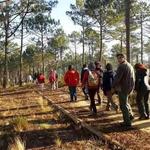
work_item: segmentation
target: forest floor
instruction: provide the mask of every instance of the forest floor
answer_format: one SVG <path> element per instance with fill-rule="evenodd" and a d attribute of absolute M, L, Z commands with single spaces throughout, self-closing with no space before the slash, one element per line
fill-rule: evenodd
<path fill-rule="evenodd" d="M 81 129 L 74 126 L 72 122 L 51 107 L 45 99 L 36 92 L 35 91 L 39 89 L 36 87 L 27 87 L 15 88 L 5 90 L 1 90 L 0 95 L 0 149 L 7 150 L 8 145 L 12 146 L 13 140 L 10 140 L 16 137 L 20 137 L 25 144 L 26 149 L 35 150 L 61 149 L 70 150 L 72 149 L 77 150 L 84 149 L 88 150 L 105 149 L 109 149 L 107 145 L 105 145 L 86 132 Z M 78 98 L 76 102 L 69 102 L 69 96 L 67 87 L 61 88 L 55 91 L 48 90 L 48 86 L 41 94 L 49 98 L 53 103 L 58 105 L 62 107 L 73 115 L 77 117 L 89 125 L 96 130 L 102 132 L 110 137 L 110 139 L 117 141 L 127 149 L 140 150 L 150 150 L 150 120 L 138 120 L 138 115 L 135 107 L 133 107 L 134 113 L 135 118 L 133 122 L 133 127 L 129 129 L 120 126 L 119 124 L 122 120 L 122 116 L 120 110 L 117 114 L 115 111 L 105 111 L 106 103 L 106 98 L 102 96 L 103 101 L 102 105 L 97 105 L 98 113 L 96 117 L 92 115 L 89 110 L 89 100 L 85 100 L 82 94 L 80 89 L 78 89 Z M 116 95 L 114 98 L 117 103 L 118 101 Z"/>
<path fill-rule="evenodd" d="M 54 110 L 51 106 L 49 106 L 48 102 L 41 97 L 35 90 L 37 90 L 36 87 L 32 87 L 27 87 L 4 90 L 1 90 L 0 95 L 0 150 L 5 150 L 9 149 L 14 150 L 23 150 L 21 144 L 24 145 L 25 149 L 32 150 L 57 150 L 61 149 L 66 150 L 81 150 L 85 149 L 90 150 L 96 149 L 95 150 L 107 149 L 107 145 L 105 146 L 100 142 L 96 141 L 96 139 L 92 136 L 86 132 L 75 126 L 69 119 L 64 116 L 58 111 Z"/>

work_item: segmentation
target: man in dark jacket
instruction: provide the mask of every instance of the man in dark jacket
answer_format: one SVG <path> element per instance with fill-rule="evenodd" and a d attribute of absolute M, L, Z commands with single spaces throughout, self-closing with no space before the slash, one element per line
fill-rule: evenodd
<path fill-rule="evenodd" d="M 142 64 L 136 64 L 135 67 L 136 72 L 136 76 L 135 89 L 137 93 L 136 100 L 138 108 L 139 114 L 140 115 L 139 119 L 149 119 L 149 95 L 150 91 L 149 78 L 146 67 Z"/>
<path fill-rule="evenodd" d="M 132 110 L 130 104 L 128 102 L 128 98 L 129 94 L 133 91 L 135 83 L 135 77 L 134 70 L 131 64 L 127 62 L 125 57 L 122 53 L 116 55 L 119 65 L 117 69 L 117 70 L 112 86 L 112 91 L 115 90 L 118 92 L 119 98 L 120 108 L 122 112 L 124 121 L 122 125 L 125 126 L 131 126 L 131 122 L 133 118 Z"/>

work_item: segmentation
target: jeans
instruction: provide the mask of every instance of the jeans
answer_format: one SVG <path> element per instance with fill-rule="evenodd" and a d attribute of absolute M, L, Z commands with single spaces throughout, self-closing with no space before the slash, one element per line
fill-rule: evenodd
<path fill-rule="evenodd" d="M 95 103 L 95 99 L 94 98 L 96 94 L 97 90 L 98 89 L 88 89 L 89 93 L 90 101 L 91 102 L 90 105 L 91 110 L 95 113 L 97 113 L 97 111 Z"/>
<path fill-rule="evenodd" d="M 77 100 L 76 87 L 77 86 L 69 86 L 70 98 L 70 99 L 72 102 L 74 97 L 76 101 Z"/>
<path fill-rule="evenodd" d="M 137 91 L 136 101 L 138 108 L 138 112 L 139 110 L 140 117 L 146 117 L 144 116 L 149 117 L 149 95 L 150 91 Z"/>
<path fill-rule="evenodd" d="M 122 112 L 123 116 L 124 123 L 127 125 L 131 125 L 131 118 L 130 120 L 131 116 L 133 116 L 131 107 L 128 101 L 128 98 L 129 94 L 127 94 L 121 91 L 120 93 L 119 91 L 119 98 L 120 108 Z"/>

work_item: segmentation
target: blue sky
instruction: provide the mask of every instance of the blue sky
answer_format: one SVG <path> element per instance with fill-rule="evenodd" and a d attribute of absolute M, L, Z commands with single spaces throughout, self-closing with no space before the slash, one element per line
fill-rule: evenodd
<path fill-rule="evenodd" d="M 67 34 L 71 33 L 73 31 L 79 31 L 79 29 L 80 27 L 76 25 L 74 25 L 74 24 L 70 17 L 66 15 L 66 11 L 70 10 L 70 4 L 75 4 L 75 1 L 77 0 L 57 0 L 59 1 L 56 7 L 54 8 L 53 9 L 51 15 L 53 19 L 54 17 L 57 21 L 59 19 L 64 30 Z"/>

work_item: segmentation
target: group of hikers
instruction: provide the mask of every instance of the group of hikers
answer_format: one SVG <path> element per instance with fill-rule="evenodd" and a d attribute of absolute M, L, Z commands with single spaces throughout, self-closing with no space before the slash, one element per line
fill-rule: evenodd
<path fill-rule="evenodd" d="M 49 81 L 51 90 L 54 90 L 58 88 L 58 75 L 56 71 L 57 70 L 51 69 L 50 68 L 49 75 Z M 34 83 L 38 84 L 41 90 L 43 91 L 44 90 L 45 78 L 44 74 L 40 73 L 35 73 L 33 77 L 33 79 Z"/>
<path fill-rule="evenodd" d="M 113 67 L 110 63 L 106 64 L 104 72 L 102 69 L 101 63 L 97 61 L 89 63 L 88 66 L 84 63 L 81 73 L 81 78 L 80 78 L 79 79 L 79 74 L 77 70 L 71 65 L 68 66 L 68 70 L 65 74 L 64 76 L 64 80 L 66 84 L 69 88 L 70 96 L 70 101 L 76 101 L 77 99 L 77 91 L 76 89 L 81 79 L 81 85 L 83 92 L 85 96 L 85 99 L 90 99 L 90 107 L 89 107 L 92 113 L 92 114 L 96 115 L 97 114 L 97 110 L 95 102 L 95 95 L 97 95 L 98 99 L 98 103 L 100 104 L 102 103 L 100 95 L 100 89 L 102 89 L 104 94 L 107 98 L 106 112 L 107 110 L 113 109 L 117 111 L 118 111 L 118 105 L 114 102 L 112 98 L 113 94 L 117 94 L 119 98 L 119 103 L 123 116 L 123 123 L 120 124 L 123 126 L 129 127 L 132 125 L 132 121 L 134 118 L 131 106 L 130 105 L 128 99 L 130 94 L 135 90 L 137 94 L 136 95 L 136 101 L 138 109 L 139 115 L 139 119 L 149 119 L 150 116 L 149 111 L 149 97 L 150 89 L 149 78 L 149 74 L 148 70 L 145 66 L 144 64 L 139 64 L 141 63 L 136 64 L 134 67 L 128 62 L 127 61 L 125 55 L 121 53 L 120 53 L 116 55 L 118 62 L 118 67 L 116 71 L 113 71 Z"/>
<path fill-rule="evenodd" d="M 130 94 L 135 90 L 136 92 L 136 102 L 138 109 L 139 115 L 139 119 L 149 119 L 150 116 L 149 111 L 149 101 L 150 85 L 149 74 L 148 70 L 144 64 L 137 63 L 134 67 L 127 61 L 125 55 L 121 53 L 116 55 L 118 62 L 118 67 L 116 71 L 113 70 L 112 64 L 107 63 L 103 71 L 102 66 L 99 61 L 94 62 L 90 62 L 88 65 L 84 64 L 80 75 L 78 71 L 71 65 L 68 66 L 68 69 L 64 75 L 64 79 L 65 85 L 67 85 L 69 89 L 70 97 L 70 101 L 77 101 L 77 86 L 80 84 L 86 100 L 90 99 L 90 104 L 89 108 L 93 115 L 97 115 L 97 110 L 95 102 L 95 97 L 97 94 L 98 102 L 101 106 L 102 100 L 100 94 L 100 90 L 102 90 L 104 94 L 107 98 L 106 111 L 108 111 L 112 109 L 118 112 L 119 107 L 113 100 L 112 95 L 117 94 L 119 98 L 119 105 L 123 115 L 123 121 L 122 126 L 130 127 L 134 118 L 131 106 L 128 99 Z M 52 90 L 58 89 L 58 75 L 55 69 L 51 69 L 49 73 L 49 81 Z M 42 73 L 34 75 L 33 79 L 38 83 L 42 91 L 44 89 L 45 77 Z"/>

